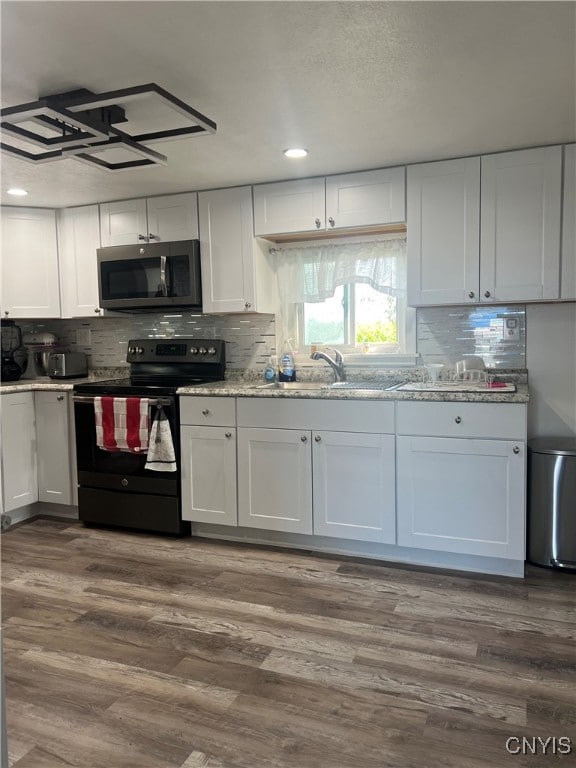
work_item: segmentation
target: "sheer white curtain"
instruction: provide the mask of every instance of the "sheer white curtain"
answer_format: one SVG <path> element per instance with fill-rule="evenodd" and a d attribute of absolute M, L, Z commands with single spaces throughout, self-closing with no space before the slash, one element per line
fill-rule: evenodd
<path fill-rule="evenodd" d="M 406 291 L 406 239 L 402 238 L 384 239 L 360 242 L 345 242 L 288 247 L 278 249 L 274 255 L 280 295 L 284 304 L 321 302 L 332 296 L 338 286 L 350 283 L 368 283 L 377 291 L 403 298 Z"/>
<path fill-rule="evenodd" d="M 397 237 L 390 237 L 351 242 L 344 240 L 334 243 L 317 243 L 278 248 L 274 254 L 274 265 L 277 276 L 282 309 L 282 327 L 284 338 L 294 336 L 297 304 L 322 302 L 333 295 L 338 286 L 350 283 L 367 283 L 377 291 L 401 298 L 406 296 L 406 240 L 404 235 Z"/>

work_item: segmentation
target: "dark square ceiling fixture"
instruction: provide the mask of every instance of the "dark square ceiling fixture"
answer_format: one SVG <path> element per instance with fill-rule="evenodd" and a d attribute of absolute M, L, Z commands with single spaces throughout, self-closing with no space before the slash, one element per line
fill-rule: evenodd
<path fill-rule="evenodd" d="M 214 122 L 156 84 L 152 83 L 99 94 L 84 89 L 42 97 L 38 101 L 0 109 L 0 125 L 3 135 L 16 139 L 17 147 L 0 141 L 0 151 L 32 163 L 43 163 L 70 157 L 112 171 L 152 165 L 167 165 L 167 157 L 145 146 L 151 143 L 216 132 L 216 126 Z M 184 118 L 187 125 L 131 135 L 115 126 L 130 121 L 123 106 L 150 97 Z M 97 156 L 114 149 L 120 149 L 136 155 L 138 159 L 113 162 Z M 21 144 L 39 147 L 45 151 L 31 152 Z"/>

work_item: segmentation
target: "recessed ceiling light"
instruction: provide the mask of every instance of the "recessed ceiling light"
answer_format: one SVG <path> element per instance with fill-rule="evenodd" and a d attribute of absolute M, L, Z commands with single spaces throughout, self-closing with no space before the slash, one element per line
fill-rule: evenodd
<path fill-rule="evenodd" d="M 25 190 L 20 188 L 11 188 L 7 190 L 7 194 L 9 194 L 15 196 L 25 196 L 29 193 Z"/>
<path fill-rule="evenodd" d="M 291 158 L 301 158 L 307 156 L 308 150 L 301 148 L 291 148 L 284 150 L 284 156 Z"/>

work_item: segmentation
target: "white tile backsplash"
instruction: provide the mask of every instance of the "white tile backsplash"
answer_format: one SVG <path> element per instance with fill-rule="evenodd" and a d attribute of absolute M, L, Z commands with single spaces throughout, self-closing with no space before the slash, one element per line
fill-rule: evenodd
<path fill-rule="evenodd" d="M 24 321 L 20 325 L 22 332 L 48 330 L 56 334 L 60 342 L 72 351 L 81 351 L 87 353 L 89 369 L 127 366 L 126 358 L 128 340 L 132 338 L 175 338 L 179 337 L 212 338 L 223 338 L 226 342 L 227 367 L 233 369 L 256 368 L 263 369 L 269 355 L 275 354 L 275 319 L 273 315 L 206 315 L 145 313 L 115 317 L 60 320 Z M 91 339 L 89 345 L 83 343 L 87 338 Z"/>
<path fill-rule="evenodd" d="M 487 367 L 513 369 L 526 367 L 526 338 L 525 305 L 515 306 L 471 306 L 418 308 L 417 313 L 417 349 L 424 363 L 441 363 L 445 365 L 452 365 L 457 361 L 471 355 L 476 355 L 482 357 Z"/>
<path fill-rule="evenodd" d="M 48 330 L 56 334 L 60 341 L 72 351 L 83 351 L 88 355 L 89 367 L 93 369 L 126 366 L 126 352 L 128 340 L 132 338 L 174 338 L 186 336 L 200 338 L 223 338 L 226 342 L 227 368 L 232 369 L 263 369 L 269 356 L 276 353 L 275 315 L 215 315 L 144 313 L 117 317 L 59 320 L 21 321 L 22 332 Z M 525 306 L 442 307 L 418 308 L 417 313 L 417 347 L 422 363 L 439 363 L 451 365 L 468 355 L 480 355 L 488 367 L 507 369 L 524 369 L 526 365 L 526 337 Z M 507 328 L 507 321 L 515 321 L 516 329 Z"/>

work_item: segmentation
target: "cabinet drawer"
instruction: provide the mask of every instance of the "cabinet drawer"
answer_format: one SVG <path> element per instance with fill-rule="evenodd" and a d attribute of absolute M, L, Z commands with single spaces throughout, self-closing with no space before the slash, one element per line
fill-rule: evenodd
<path fill-rule="evenodd" d="M 238 402 L 238 425 L 245 427 L 274 428 L 313 430 L 327 430 L 339 432 L 378 433 L 394 433 L 394 401 L 372 401 L 368 402 L 350 401 L 331 401 L 319 399 L 300 399 L 302 400 L 241 398 Z"/>
<path fill-rule="evenodd" d="M 180 401 L 180 424 L 186 425 L 229 426 L 234 426 L 236 421 L 235 416 L 235 399 L 230 397 L 211 397 L 181 396 Z"/>
<path fill-rule="evenodd" d="M 459 403 L 397 402 L 397 434 L 408 435 L 515 439 L 526 440 L 526 406 L 522 404 L 480 403 Z"/>

